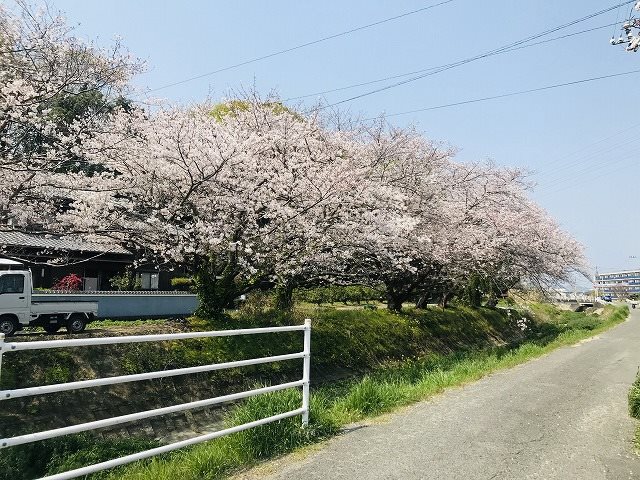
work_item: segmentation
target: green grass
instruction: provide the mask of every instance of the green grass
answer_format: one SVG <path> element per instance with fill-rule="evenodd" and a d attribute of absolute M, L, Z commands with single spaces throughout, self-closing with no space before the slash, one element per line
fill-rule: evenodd
<path fill-rule="evenodd" d="M 629 393 L 629 406 L 630 414 L 632 417 L 640 420 L 640 375 L 633 385 Z"/>
<path fill-rule="evenodd" d="M 121 320 L 112 320 L 106 319 L 104 320 L 96 320 L 90 323 L 87 327 L 88 330 L 102 329 L 106 329 L 114 327 L 122 327 L 141 326 L 145 327 L 166 326 L 170 321 L 163 319 L 155 319 Z"/>
<path fill-rule="evenodd" d="M 632 386 L 629 392 L 629 412 L 631 416 L 636 419 L 640 420 L 640 373 L 638 377 Z M 640 425 L 638 425 L 635 435 L 634 442 L 637 449 L 640 450 Z"/>
<path fill-rule="evenodd" d="M 190 317 L 187 326 L 190 330 L 230 329 L 280 325 L 301 324 L 307 315 L 313 318 L 312 350 L 314 379 L 330 379 L 337 373 L 362 373 L 390 361 L 421 357 L 430 353 L 444 353 L 489 347 L 496 343 L 510 343 L 521 339 L 522 333 L 502 310 L 458 308 L 445 310 L 410 310 L 401 315 L 385 310 L 338 310 L 330 308 L 313 308 L 312 312 L 303 309 L 290 315 L 273 312 L 256 315 L 238 315 L 212 321 Z M 171 342 L 160 342 L 22 353 L 4 356 L 0 387 L 8 389 L 58 382 L 75 381 L 109 375 L 133 374 L 169 368 L 179 368 L 288 353 L 302 350 L 302 338 L 299 332 L 233 337 L 210 338 Z M 221 385 L 263 379 L 272 376 L 297 375 L 300 362 L 283 362 L 250 368 L 221 371 L 211 381 Z M 164 322 L 108 322 L 95 322 L 97 328 L 149 325 L 157 326 Z"/>
<path fill-rule="evenodd" d="M 59 473 L 90 464 L 97 463 L 158 446 L 158 443 L 150 440 L 132 439 L 104 440 L 98 441 L 93 437 L 87 434 L 77 434 L 6 449 L 2 450 L 0 457 L 0 479 L 7 480 L 29 480 L 43 476 L 41 475 Z"/>
<path fill-rule="evenodd" d="M 542 355 L 562 346 L 569 345 L 603 331 L 623 321 L 629 312 L 626 308 L 609 308 L 596 325 L 584 326 L 576 316 L 561 322 L 565 327 L 555 338 L 545 337 L 525 342 L 516 348 L 500 347 L 478 351 L 447 355 L 433 355 L 423 358 L 380 367 L 361 378 L 315 389 L 312 395 L 310 424 L 308 429 L 301 429 L 299 417 L 256 428 L 113 471 L 108 478 L 139 480 L 163 478 L 180 478 L 184 480 L 215 479 L 238 469 L 332 436 L 345 425 L 378 415 L 432 396 L 449 387 L 462 385 L 501 369 L 512 367 Z M 237 425 L 300 407 L 301 392 L 292 390 L 254 398 L 235 408 L 227 419 L 228 426 Z"/>

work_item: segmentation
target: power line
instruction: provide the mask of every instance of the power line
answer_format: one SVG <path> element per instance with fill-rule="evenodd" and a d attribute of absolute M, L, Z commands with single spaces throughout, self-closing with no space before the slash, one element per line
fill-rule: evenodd
<path fill-rule="evenodd" d="M 606 169 L 610 169 L 610 167 L 619 163 L 633 158 L 634 153 L 628 154 L 618 155 L 616 159 L 604 163 L 602 155 L 608 154 L 618 149 L 638 142 L 637 138 L 617 145 L 611 149 L 603 152 L 599 155 L 595 155 L 587 161 L 583 163 L 570 172 L 554 178 L 544 184 L 538 191 L 538 193 L 552 193 L 570 181 L 575 183 L 575 179 L 587 175 Z"/>
<path fill-rule="evenodd" d="M 481 102 L 497 99 L 543 91 L 563 87 L 617 77 L 640 73 L 640 69 L 630 71 L 594 77 L 578 80 L 546 86 L 502 94 L 456 102 L 396 113 L 388 114 L 384 117 L 390 117 L 415 113 L 428 111 Z M 367 121 L 377 119 L 377 117 L 364 119 Z"/>
<path fill-rule="evenodd" d="M 446 4 L 451 3 L 456 0 L 445 0 L 438 3 L 430 5 L 411 11 L 368 24 L 350 29 L 346 31 L 331 35 L 325 37 L 288 48 L 258 57 L 202 74 L 168 84 L 149 90 L 149 92 L 152 92 L 183 84 L 209 76 L 236 68 L 297 50 L 343 36 L 396 20 L 432 9 Z"/>
<path fill-rule="evenodd" d="M 573 166 L 582 167 L 592 164 L 595 159 L 597 164 L 602 162 L 602 157 L 622 147 L 625 147 L 638 141 L 638 137 L 630 140 L 626 139 L 622 142 L 617 142 L 612 145 L 605 145 L 604 148 L 595 146 L 640 127 L 640 123 L 636 123 L 605 137 L 590 143 L 572 152 L 560 156 L 554 159 L 553 163 L 556 164 L 564 160 L 580 154 L 585 151 L 589 151 L 586 155 L 572 161 L 565 163 L 553 171 L 550 176 L 539 171 L 534 173 L 533 178 L 537 177 L 545 180 L 544 186 L 539 182 L 535 182 L 542 187 L 535 190 L 537 194 L 544 194 L 553 188 L 566 182 L 566 180 L 575 178 L 576 171 L 566 173 L 557 173 L 571 169 Z M 593 150 L 594 146 L 597 149 Z"/>
<path fill-rule="evenodd" d="M 538 177 L 545 182 L 541 190 L 549 189 L 549 188 L 562 183 L 568 178 L 574 177 L 576 173 L 585 167 L 591 168 L 591 165 L 596 166 L 601 163 L 604 156 L 608 155 L 621 148 L 625 148 L 637 142 L 638 138 L 626 139 L 622 142 L 617 142 L 610 146 L 593 150 L 575 160 L 566 163 L 557 168 L 547 176 L 539 172 Z M 585 150 L 600 142 L 596 142 L 580 150 Z M 635 126 L 625 130 L 625 132 L 640 126 L 635 124 Z M 624 131 L 612 136 L 611 138 L 620 134 Z M 563 157 L 566 158 L 574 155 L 570 155 Z"/>
<path fill-rule="evenodd" d="M 605 154 L 609 153 L 618 148 L 625 146 L 629 143 L 628 138 L 621 142 L 619 140 L 611 145 L 599 145 L 606 141 L 640 127 L 640 122 L 629 127 L 619 131 L 609 136 L 589 144 L 573 152 L 559 157 L 554 160 L 554 164 L 561 163 L 562 160 L 581 155 L 576 159 L 565 163 L 554 170 L 551 175 L 545 175 L 540 172 L 537 174 L 544 176 L 545 180 L 549 180 L 558 177 L 557 173 L 570 169 L 574 166 L 579 166 L 589 161 L 594 157 L 600 157 Z M 563 176 L 564 174 L 558 175 Z"/>
<path fill-rule="evenodd" d="M 540 190 L 543 197 L 564 191 L 572 187 L 578 186 L 583 183 L 585 178 L 588 178 L 588 175 L 592 173 L 598 173 L 600 178 L 604 176 L 614 174 L 612 173 L 617 173 L 622 170 L 628 170 L 629 166 L 626 162 L 630 160 L 635 164 L 636 157 L 632 154 L 623 157 L 608 164 L 597 167 L 580 172 L 575 178 L 581 177 L 580 181 L 570 183 L 566 182 L 546 191 Z M 611 168 L 612 165 L 617 165 L 617 168 Z M 620 165 L 621 162 L 625 162 Z"/>
<path fill-rule="evenodd" d="M 600 168 L 606 168 L 610 165 L 617 163 L 622 159 L 628 158 L 628 155 L 635 155 L 636 148 L 631 146 L 637 144 L 640 139 L 636 137 L 624 142 L 616 144 L 611 148 L 592 155 L 588 160 L 577 165 L 573 170 L 555 178 L 552 176 L 542 189 L 549 189 L 562 184 L 566 178 L 572 178 L 583 172 L 589 172 L 596 171 Z M 621 148 L 623 152 L 618 152 Z M 613 160 L 609 157 L 613 155 Z"/>
<path fill-rule="evenodd" d="M 474 61 L 496 55 L 504 51 L 529 42 L 563 29 L 588 20 L 609 12 L 623 5 L 634 3 L 638 0 L 630 0 L 593 13 L 572 21 L 516 41 L 493 50 L 443 66 L 443 67 L 423 74 L 360 94 L 320 107 L 323 109 L 335 106 L 387 90 L 416 81 L 423 78 L 470 63 Z"/>
<path fill-rule="evenodd" d="M 611 171 L 611 166 L 631 158 L 628 154 L 624 156 L 617 155 L 617 159 L 608 162 L 604 165 L 603 156 L 610 154 L 619 148 L 626 147 L 637 142 L 639 138 L 635 137 L 630 140 L 628 139 L 623 142 L 616 142 L 613 146 L 603 149 L 592 151 L 585 157 L 571 163 L 576 164 L 579 168 L 575 170 L 559 176 L 554 175 L 547 177 L 547 181 L 542 188 L 537 190 L 537 193 L 548 194 L 563 190 L 563 188 L 558 189 L 557 187 L 561 187 L 569 180 L 573 180 L 572 185 L 576 184 L 575 179 L 589 173 L 600 171 L 602 168 L 609 169 L 606 173 Z M 575 154 L 579 153 L 607 140 L 627 132 L 640 126 L 640 124 L 636 124 L 631 126 L 602 139 L 592 143 L 573 153 Z M 571 154 L 564 157 L 568 157 L 574 154 Z M 568 163 L 565 168 L 569 166 Z"/>
<path fill-rule="evenodd" d="M 413 71 L 368 81 L 335 88 L 323 91 L 288 98 L 283 101 L 289 101 L 320 96 L 326 94 L 350 89 L 405 77 L 425 72 L 428 72 L 449 66 L 453 64 L 446 64 Z M 511 48 L 505 50 L 499 53 L 508 53 L 514 51 L 544 44 L 582 34 L 588 33 L 617 25 L 618 22 L 583 30 L 545 40 Z"/>
<path fill-rule="evenodd" d="M 565 173 L 561 176 L 553 177 L 550 181 L 537 183 L 541 187 L 537 189 L 538 193 L 549 193 L 562 186 L 570 182 L 575 182 L 575 179 L 585 175 L 589 175 L 599 171 L 602 167 L 607 168 L 623 160 L 628 159 L 628 152 L 623 151 L 618 153 L 614 159 L 609 158 L 595 157 L 591 159 L 583 164 L 575 166 L 571 171 Z M 639 143 L 637 139 L 628 143 L 629 146 Z M 612 154 L 617 148 L 609 152 L 605 152 L 605 154 Z"/>

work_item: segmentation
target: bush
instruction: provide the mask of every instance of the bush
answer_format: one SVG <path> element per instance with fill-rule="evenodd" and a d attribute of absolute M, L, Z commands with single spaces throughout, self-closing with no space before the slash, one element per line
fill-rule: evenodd
<path fill-rule="evenodd" d="M 629 393 L 629 407 L 630 415 L 635 418 L 640 420 L 640 374 L 637 379 L 633 385 Z"/>
<path fill-rule="evenodd" d="M 629 412 L 632 417 L 640 420 L 640 373 L 632 386 L 629 392 Z M 634 441 L 636 447 L 640 452 L 640 424 L 638 427 L 637 425 Z"/>
<path fill-rule="evenodd" d="M 246 295 L 244 301 L 241 302 L 237 312 L 237 316 L 240 317 L 241 321 L 250 321 L 251 318 L 259 318 L 269 314 L 273 314 L 274 304 L 275 303 L 273 294 L 269 292 L 259 291 L 254 291 Z"/>
<path fill-rule="evenodd" d="M 112 288 L 119 291 L 137 291 L 142 289 L 141 279 L 137 277 L 131 268 L 127 268 L 122 275 L 117 275 L 111 278 L 109 282 Z"/>
<path fill-rule="evenodd" d="M 82 287 L 82 278 L 75 274 L 69 274 L 62 278 L 57 281 L 52 287 L 53 290 L 70 291 L 79 291 Z"/>
<path fill-rule="evenodd" d="M 180 291 L 187 291 L 191 289 L 194 284 L 193 279 L 188 277 L 177 277 L 170 279 L 170 283 L 173 288 Z"/>
<path fill-rule="evenodd" d="M 593 330 L 599 327 L 603 323 L 599 318 L 594 316 L 595 317 L 587 317 L 570 321 L 568 324 L 570 328 L 574 329 Z"/>
<path fill-rule="evenodd" d="M 395 406 L 402 403 L 406 396 L 399 384 L 388 382 L 378 382 L 366 376 L 351 387 L 349 392 L 342 402 L 342 407 L 348 410 L 355 412 L 361 416 L 368 416 L 382 413 L 390 410 Z"/>

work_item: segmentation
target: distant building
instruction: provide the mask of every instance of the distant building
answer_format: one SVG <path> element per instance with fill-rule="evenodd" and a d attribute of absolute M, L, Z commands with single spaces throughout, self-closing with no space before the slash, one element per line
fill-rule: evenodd
<path fill-rule="evenodd" d="M 559 302 L 589 302 L 593 301 L 593 295 L 586 291 L 569 290 L 564 288 L 556 288 L 550 290 L 550 296 L 554 301 Z"/>
<path fill-rule="evenodd" d="M 127 268 L 133 268 L 134 256 L 131 252 L 117 245 L 86 242 L 70 236 L 38 235 L 12 231 L 0 231 L 0 257 L 18 259 L 31 269 L 33 276 L 34 288 L 50 288 L 63 277 L 73 273 L 82 278 L 84 291 L 112 290 L 110 279 L 125 272 Z M 152 265 L 140 265 L 134 270 L 143 290 L 171 290 L 170 279 L 176 275 L 172 272 L 160 271 Z"/>
<path fill-rule="evenodd" d="M 640 269 L 635 270 L 630 270 L 597 274 L 594 280 L 594 288 L 598 296 L 606 295 L 615 298 L 624 298 L 634 294 L 640 294 Z"/>

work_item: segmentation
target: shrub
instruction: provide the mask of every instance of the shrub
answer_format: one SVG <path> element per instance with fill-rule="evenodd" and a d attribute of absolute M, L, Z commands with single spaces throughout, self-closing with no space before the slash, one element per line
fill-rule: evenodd
<path fill-rule="evenodd" d="M 572 329 L 593 330 L 599 327 L 603 323 L 598 317 L 594 316 L 595 317 L 587 317 L 570 321 L 568 324 Z"/>
<path fill-rule="evenodd" d="M 109 282 L 112 288 L 119 291 L 136 291 L 142 289 L 141 279 L 137 277 L 131 268 L 127 268 L 122 275 L 117 275 L 111 278 Z"/>
<path fill-rule="evenodd" d="M 170 282 L 171 286 L 177 290 L 184 291 L 190 290 L 193 285 L 193 279 L 188 277 L 177 277 L 171 279 Z"/>
<path fill-rule="evenodd" d="M 640 374 L 637 379 L 633 385 L 629 393 L 629 409 L 631 416 L 635 418 L 640 419 Z"/>
<path fill-rule="evenodd" d="M 406 396 L 406 394 L 399 383 L 387 382 L 378 382 L 367 376 L 366 375 L 363 379 L 355 383 L 350 389 L 349 393 L 342 401 L 342 408 L 355 412 L 362 416 L 367 416 L 382 413 L 390 410 L 395 406 L 402 403 Z"/>
<path fill-rule="evenodd" d="M 274 298 L 273 293 L 261 291 L 255 291 L 245 295 L 244 300 L 240 304 L 237 313 L 242 319 L 249 319 L 253 317 L 258 317 L 262 316 L 266 313 L 274 310 Z"/>
<path fill-rule="evenodd" d="M 82 278 L 75 274 L 69 274 L 62 278 L 57 281 L 52 287 L 53 290 L 76 291 L 80 290 L 82 287 Z"/>

